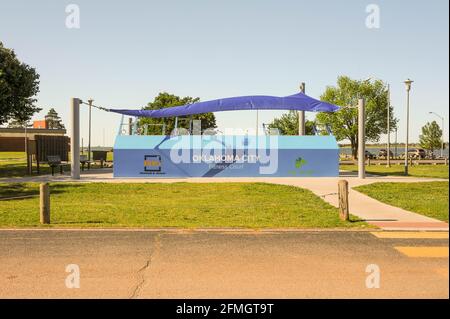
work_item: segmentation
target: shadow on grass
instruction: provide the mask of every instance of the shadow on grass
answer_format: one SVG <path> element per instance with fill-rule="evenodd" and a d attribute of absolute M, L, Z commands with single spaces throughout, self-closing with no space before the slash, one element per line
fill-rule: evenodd
<path fill-rule="evenodd" d="M 347 221 L 350 223 L 357 223 L 366 222 L 366 220 L 358 218 L 352 217 L 354 218 L 351 218 Z"/>
<path fill-rule="evenodd" d="M 52 221 L 52 224 L 63 225 L 84 224 L 99 224 L 103 225 L 108 224 L 107 222 L 99 220 L 89 220 L 87 221 Z"/>
<path fill-rule="evenodd" d="M 0 184 L 0 200 L 19 200 L 26 199 L 33 196 L 39 196 L 39 192 L 40 192 L 38 183 L 7 183 L 3 184 Z M 83 186 L 82 184 L 50 184 L 50 194 L 59 194 L 67 192 L 71 189 Z"/>
<path fill-rule="evenodd" d="M 33 171 L 32 176 L 28 174 L 26 163 L 16 163 L 2 164 L 0 161 L 0 178 L 9 177 L 15 177 L 36 176 L 47 175 L 51 174 L 51 169 L 46 163 L 41 163 L 38 174 L 36 165 L 33 165 Z M 96 173 L 96 169 L 97 170 L 101 169 L 100 163 L 92 163 L 90 169 L 85 168 L 83 172 L 88 173 Z M 64 174 L 70 173 L 70 164 L 67 163 L 63 163 Z M 55 175 L 59 175 L 59 167 L 54 170 Z M 105 169 L 107 164 L 106 163 L 104 167 Z M 81 165 L 80 168 L 81 171 Z"/>

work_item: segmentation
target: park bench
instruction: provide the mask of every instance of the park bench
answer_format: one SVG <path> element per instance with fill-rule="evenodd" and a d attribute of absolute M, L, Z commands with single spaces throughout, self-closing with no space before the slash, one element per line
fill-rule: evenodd
<path fill-rule="evenodd" d="M 92 151 L 92 157 L 94 162 L 96 161 L 100 161 L 100 165 L 102 169 L 105 161 L 106 163 L 107 157 L 107 151 L 102 151 L 98 150 L 100 151 Z"/>
<path fill-rule="evenodd" d="M 80 155 L 80 160 L 82 171 L 84 171 L 84 168 L 87 163 L 88 169 L 90 169 L 90 165 L 91 161 L 89 159 L 87 155 Z"/>
<path fill-rule="evenodd" d="M 47 162 L 51 169 L 52 176 L 54 175 L 54 171 L 55 167 L 59 167 L 60 169 L 60 173 L 63 174 L 63 164 L 61 163 L 61 159 L 59 155 L 48 155 L 47 158 Z"/>

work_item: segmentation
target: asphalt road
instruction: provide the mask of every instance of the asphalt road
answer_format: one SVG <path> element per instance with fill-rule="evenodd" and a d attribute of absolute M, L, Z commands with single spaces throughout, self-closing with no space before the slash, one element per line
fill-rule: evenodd
<path fill-rule="evenodd" d="M 166 231 L 127 231 L 26 230 L 0 230 L 0 298 L 7 298 L 449 298 L 449 287 L 448 232 L 445 238 L 379 238 L 369 232 L 351 231 L 242 232 Z M 77 264 L 80 270 L 80 288 L 66 288 L 66 277 L 70 275 L 66 270 L 68 264 Z M 380 288 L 366 288 L 366 280 L 370 273 L 366 273 L 366 267 L 371 264 L 378 265 L 380 272 Z"/>

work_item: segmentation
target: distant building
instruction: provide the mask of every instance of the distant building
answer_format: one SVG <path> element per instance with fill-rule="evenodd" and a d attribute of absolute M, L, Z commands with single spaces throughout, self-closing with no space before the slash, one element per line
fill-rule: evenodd
<path fill-rule="evenodd" d="M 48 124 L 47 120 L 39 120 L 37 121 L 33 121 L 33 128 L 38 129 L 48 129 Z"/>
<path fill-rule="evenodd" d="M 0 127 L 0 152 L 9 151 L 11 152 L 16 151 L 16 152 L 25 151 L 25 135 L 28 140 L 35 140 L 35 135 L 43 135 L 64 136 L 66 133 L 66 129 L 58 129 L 38 128 L 34 128 L 34 122 L 33 124 L 33 128 L 26 128 L 26 132 L 24 128 L 4 128 Z"/>

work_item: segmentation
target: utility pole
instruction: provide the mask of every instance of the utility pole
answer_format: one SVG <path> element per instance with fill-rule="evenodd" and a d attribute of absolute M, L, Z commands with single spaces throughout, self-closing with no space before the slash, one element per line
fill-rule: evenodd
<path fill-rule="evenodd" d="M 405 172 L 404 172 L 407 177 L 408 173 L 408 154 L 409 134 L 409 112 L 410 96 L 411 84 L 415 81 L 408 79 L 404 81 L 404 82 L 406 86 L 407 96 L 407 106 L 406 125 L 406 134 L 405 153 L 405 161 L 404 165 L 405 169 Z"/>
<path fill-rule="evenodd" d="M 358 100 L 358 177 L 362 179 L 366 178 L 365 169 L 365 100 L 362 98 Z"/>
<path fill-rule="evenodd" d="M 396 125 L 395 132 L 395 152 L 394 157 L 397 158 L 397 149 L 398 145 L 397 138 L 398 129 Z"/>
<path fill-rule="evenodd" d="M 80 179 L 80 134 L 79 111 L 80 99 L 76 98 L 71 98 L 71 133 L 70 140 L 71 162 L 71 175 L 72 179 Z"/>
<path fill-rule="evenodd" d="M 92 104 L 94 100 L 91 97 L 88 101 L 89 105 L 89 114 L 88 127 L 89 125 L 88 132 L 88 162 L 92 161 L 91 160 L 91 112 Z"/>
<path fill-rule="evenodd" d="M 298 111 L 299 129 L 299 135 L 302 136 L 306 135 L 305 124 L 305 111 Z M 302 82 L 300 85 L 300 89 L 301 93 L 305 94 L 305 82 Z"/>
<path fill-rule="evenodd" d="M 387 167 L 390 167 L 390 86 L 388 83 L 387 88 L 387 94 L 388 98 L 387 109 Z"/>

